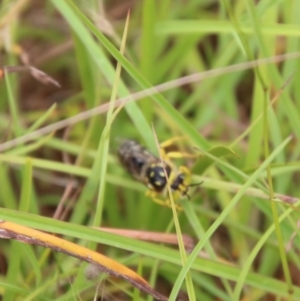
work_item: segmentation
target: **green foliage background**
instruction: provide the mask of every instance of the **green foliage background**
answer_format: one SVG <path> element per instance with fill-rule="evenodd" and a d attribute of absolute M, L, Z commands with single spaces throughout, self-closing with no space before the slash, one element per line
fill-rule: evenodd
<path fill-rule="evenodd" d="M 298 217 L 297 201 L 298 195 L 300 122 L 299 59 L 287 56 L 279 62 L 266 64 L 258 63 L 254 68 L 238 70 L 234 65 L 258 59 L 297 52 L 299 48 L 299 1 L 248 0 L 244 1 L 153 1 L 36 1 L 1 1 L 0 26 L 1 66 L 21 65 L 15 45 L 20 45 L 32 64 L 61 83 L 61 89 L 35 81 L 28 73 L 8 75 L 0 84 L 1 143 L 0 166 L 0 218 L 65 236 L 93 249 L 99 243 L 101 252 L 138 271 L 158 289 L 175 301 L 178 291 L 182 300 L 300 300 Z M 2 300 L 90 300 L 95 296 L 97 281 L 88 281 L 84 275 L 85 266 L 73 258 L 17 242 L 2 240 L 1 247 L 0 283 Z M 193 172 L 193 183 L 204 181 L 200 189 L 195 189 L 190 202 L 182 200 L 184 211 L 178 215 L 169 208 L 160 207 L 144 195 L 145 187 L 131 179 L 121 167 L 116 157 L 119 138 L 136 139 L 152 151 L 157 151 L 152 126 L 160 142 L 182 135 L 188 139 L 181 144 L 202 155 L 199 160 L 186 162 Z M 161 93 L 147 95 L 135 102 L 128 103 L 116 114 L 111 110 L 68 125 L 68 130 L 51 131 L 35 139 L 3 149 L 4 143 L 103 104 L 187 75 L 203 72 L 203 79 L 175 86 Z M 191 251 L 100 232 L 86 227 L 91 225 L 127 229 L 177 233 L 180 242 L 181 233 L 195 238 L 195 248 Z M 113 299 L 124 290 L 123 300 L 151 300 L 149 296 L 141 295 L 127 284 L 104 281 L 98 294 L 107 300 Z M 71 209 L 64 222 L 50 218 L 61 200 L 66 185 L 71 182 L 77 184 L 66 200 Z M 120 51 L 126 17 L 130 9 L 130 17 L 124 57 Z M 122 66 L 120 79 L 116 81 L 116 62 Z M 214 76 L 204 71 L 218 69 Z"/>

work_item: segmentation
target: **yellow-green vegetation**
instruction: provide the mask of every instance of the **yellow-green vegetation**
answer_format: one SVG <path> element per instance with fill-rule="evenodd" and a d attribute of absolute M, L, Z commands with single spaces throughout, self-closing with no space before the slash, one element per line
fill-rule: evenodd
<path fill-rule="evenodd" d="M 300 284 L 298 184 L 300 165 L 300 102 L 299 1 L 228 1 L 193 0 L 189 1 L 92 1 L 64 0 L 37 1 L 23 0 L 3 0 L 0 4 L 0 115 L 0 219 L 59 235 L 65 239 L 99 252 L 136 271 L 159 292 L 172 300 L 230 301 L 247 300 L 300 300 Z M 129 283 L 111 278 L 104 273 L 92 280 L 85 277 L 87 264 L 67 255 L 17 241 L 0 239 L 0 297 L 2 301 L 26 300 L 153 300 L 151 296 L 140 292 Z M 171 208 L 160 206 L 145 195 L 146 186 L 131 177 L 122 167 L 117 156 L 121 139 L 134 139 L 159 158 L 159 144 L 175 137 L 174 144 L 168 146 L 168 153 L 192 154 L 183 158 L 172 158 L 172 168 L 183 166 L 191 172 L 191 184 L 200 184 L 189 188 L 190 199 L 174 200 L 170 189 L 165 193 Z M 166 244 L 163 235 L 174 234 L 175 246 Z M 126 229 L 139 231 L 139 237 L 152 236 L 149 241 L 137 239 L 136 232 L 119 232 Z M 90 227 L 115 228 L 113 232 L 96 231 Z M 179 191 L 185 195 L 185 186 Z M 177 202 L 183 210 L 177 211 Z"/>

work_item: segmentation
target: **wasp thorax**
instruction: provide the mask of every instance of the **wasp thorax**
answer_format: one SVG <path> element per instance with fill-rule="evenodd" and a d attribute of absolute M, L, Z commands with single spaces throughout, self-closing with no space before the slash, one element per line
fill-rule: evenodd
<path fill-rule="evenodd" d="M 163 190 L 165 187 L 167 183 L 167 179 L 165 174 L 165 170 L 167 175 L 169 178 L 171 171 L 171 167 L 165 163 L 164 167 L 161 163 L 154 163 L 147 169 L 146 174 L 146 176 L 148 180 L 148 186 L 149 188 L 159 192 Z"/>

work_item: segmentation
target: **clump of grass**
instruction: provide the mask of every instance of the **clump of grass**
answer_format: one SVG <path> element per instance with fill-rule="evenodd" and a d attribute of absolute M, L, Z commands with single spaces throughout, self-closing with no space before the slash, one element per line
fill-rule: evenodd
<path fill-rule="evenodd" d="M 281 299 L 300 300 L 300 291 L 297 281 L 299 239 L 297 241 L 299 148 L 297 142 L 299 136 L 298 39 L 297 10 L 293 1 L 282 3 L 263 0 L 255 5 L 251 0 L 233 3 L 225 1 L 211 5 L 207 1 L 171 2 L 144 1 L 133 4 L 121 1 L 100 5 L 90 2 L 54 0 L 29 6 L 26 1 L 3 1 L 0 25 L 3 66 L 28 64 L 42 70 L 60 83 L 61 89 L 35 81 L 28 73 L 11 74 L 2 80 L 0 98 L 2 139 L 0 144 L 1 218 L 60 235 L 81 245 L 87 245 L 91 242 L 99 243 L 97 249 L 118 261 L 139 271 L 155 287 L 173 300 L 177 298 L 193 300 L 238 300 L 245 298 L 252 300 Z M 88 281 L 84 275 L 85 265 L 66 255 L 50 253 L 44 249 L 11 241 L 1 241 L 1 276 L 3 300 L 30 299 L 47 300 L 86 299 L 95 297 L 97 281 Z M 193 183 L 203 182 L 201 189 L 196 189 L 190 201 L 182 200 L 183 213 L 178 214 L 177 232 L 174 226 L 174 216 L 169 208 L 160 207 L 144 195 L 145 187 L 130 178 L 122 169 L 116 157 L 118 138 L 136 139 L 155 153 L 156 147 L 152 124 L 159 142 L 177 136 L 185 136 L 184 146 L 199 154 L 199 159 L 174 163 L 188 165 L 193 173 Z M 194 247 L 190 250 L 99 232 L 77 225 L 92 226 L 96 219 L 98 225 L 112 228 L 175 233 L 194 238 Z M 124 300 L 141 300 L 141 296 L 127 284 L 102 280 L 101 293 L 103 297 L 121 295 Z M 128 34 L 124 55 L 119 51 L 127 13 L 131 9 Z M 107 114 L 111 97 L 115 107 L 123 106 L 114 118 Z M 117 64 L 122 67 L 119 83 L 114 85 Z M 109 126 L 103 137 L 103 130 Z"/>

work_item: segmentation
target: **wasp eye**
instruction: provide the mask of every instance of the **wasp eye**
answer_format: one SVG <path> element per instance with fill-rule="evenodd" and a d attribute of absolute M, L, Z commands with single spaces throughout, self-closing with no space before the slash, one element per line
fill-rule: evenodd
<path fill-rule="evenodd" d="M 171 187 L 171 189 L 175 191 L 180 189 L 179 188 L 179 187 L 184 184 L 185 176 L 183 174 L 179 174 L 175 179 L 172 184 Z"/>

